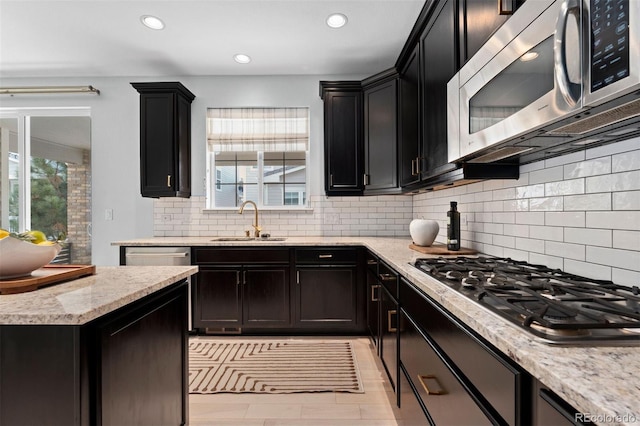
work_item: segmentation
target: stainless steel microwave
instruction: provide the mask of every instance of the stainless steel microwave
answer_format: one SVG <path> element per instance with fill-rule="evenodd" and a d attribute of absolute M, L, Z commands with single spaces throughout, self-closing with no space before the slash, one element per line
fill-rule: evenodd
<path fill-rule="evenodd" d="M 615 123 L 628 124 L 640 120 L 640 0 L 528 0 L 514 14 L 460 70 L 448 84 L 448 146 L 449 162 L 491 162 L 514 155 L 525 156 L 527 152 L 546 150 L 547 154 L 553 151 L 553 145 L 561 145 L 581 138 L 585 141 L 602 130 Z"/>

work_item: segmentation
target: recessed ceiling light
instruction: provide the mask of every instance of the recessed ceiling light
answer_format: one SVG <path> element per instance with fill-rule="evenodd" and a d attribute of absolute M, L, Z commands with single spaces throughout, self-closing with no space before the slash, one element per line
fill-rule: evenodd
<path fill-rule="evenodd" d="M 165 26 L 164 22 L 160 19 L 154 16 L 148 15 L 144 15 L 140 17 L 141 22 L 147 27 L 151 29 L 158 30 L 162 30 Z"/>
<path fill-rule="evenodd" d="M 329 16 L 326 20 L 327 25 L 332 28 L 340 28 L 347 24 L 348 19 L 347 18 L 344 14 L 338 13 L 334 13 Z"/>
<path fill-rule="evenodd" d="M 521 61 L 525 62 L 530 61 L 536 59 L 539 55 L 537 52 L 533 51 L 529 51 L 521 56 L 520 59 Z"/>
<path fill-rule="evenodd" d="M 233 58 L 237 63 L 244 64 L 251 62 L 251 58 L 247 55 L 243 54 L 235 54 Z"/>

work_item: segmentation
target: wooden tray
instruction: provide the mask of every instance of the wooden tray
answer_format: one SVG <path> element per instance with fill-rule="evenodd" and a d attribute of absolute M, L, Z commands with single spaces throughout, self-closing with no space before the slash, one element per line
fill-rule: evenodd
<path fill-rule="evenodd" d="M 442 244 L 435 244 L 431 246 L 419 246 L 414 244 L 410 244 L 409 248 L 424 254 L 437 255 L 473 255 L 478 253 L 477 250 L 461 247 L 460 250 L 454 251 L 448 250 L 446 245 Z"/>
<path fill-rule="evenodd" d="M 32 272 L 31 276 L 20 277 L 12 279 L 0 280 L 0 294 L 12 294 L 32 291 L 45 286 L 56 284 L 73 279 L 89 275 L 95 274 L 95 265 L 79 265 L 57 264 L 43 265 L 43 267 Z"/>

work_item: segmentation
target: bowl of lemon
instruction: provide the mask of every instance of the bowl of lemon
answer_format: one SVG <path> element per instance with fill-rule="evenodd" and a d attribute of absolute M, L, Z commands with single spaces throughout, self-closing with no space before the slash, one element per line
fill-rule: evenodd
<path fill-rule="evenodd" d="M 21 233 L 11 233 L 0 228 L 0 280 L 29 276 L 34 271 L 49 263 L 57 256 L 62 247 L 56 242 L 47 240 L 46 236 L 40 231 L 33 230 Z"/>

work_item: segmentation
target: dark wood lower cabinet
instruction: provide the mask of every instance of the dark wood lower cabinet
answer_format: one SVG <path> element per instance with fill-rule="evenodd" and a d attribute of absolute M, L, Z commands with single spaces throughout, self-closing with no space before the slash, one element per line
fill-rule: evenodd
<path fill-rule="evenodd" d="M 41 426 L 100 425 L 182 425 L 188 422 L 187 381 L 187 282 L 181 282 L 84 325 L 0 325 L 0 426 L 37 425 Z"/>
<path fill-rule="evenodd" d="M 289 327 L 291 323 L 289 300 L 289 284 L 290 268 L 286 266 L 266 266 L 211 267 L 201 266 L 194 283 L 195 293 L 195 311 L 194 326 L 198 328 L 258 328 Z"/>
<path fill-rule="evenodd" d="M 380 285 L 377 278 L 377 267 L 371 270 L 368 266 L 367 275 L 367 325 L 369 334 L 378 353 L 379 353 L 380 316 Z"/>
<path fill-rule="evenodd" d="M 395 298 L 391 295 L 385 286 L 380 286 L 380 357 L 390 379 L 391 386 L 396 390 L 398 373 L 398 320 L 399 308 L 398 303 Z"/>
<path fill-rule="evenodd" d="M 357 325 L 359 305 L 358 300 L 358 291 L 356 277 L 357 272 L 356 267 L 332 266 L 328 267 L 320 266 L 318 267 L 297 267 L 296 272 L 296 325 L 303 327 L 320 327 L 328 329 L 353 328 Z"/>
<path fill-rule="evenodd" d="M 413 388 L 413 384 L 410 380 L 406 371 L 402 365 L 400 365 L 399 381 L 400 419 L 397 419 L 398 426 L 411 426 L 428 425 L 429 421 L 417 396 L 417 391 Z"/>
<path fill-rule="evenodd" d="M 247 327 L 288 327 L 291 323 L 290 307 L 289 305 L 290 293 L 289 279 L 290 271 L 289 267 L 246 267 L 243 272 L 242 285 L 242 296 L 243 324 Z"/>

